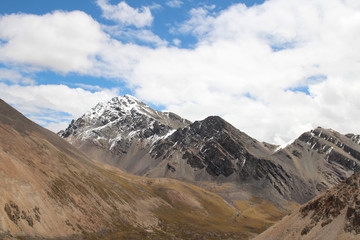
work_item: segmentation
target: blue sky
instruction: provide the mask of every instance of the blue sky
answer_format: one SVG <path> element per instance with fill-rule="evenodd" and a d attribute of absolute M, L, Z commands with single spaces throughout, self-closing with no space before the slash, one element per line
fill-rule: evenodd
<path fill-rule="evenodd" d="M 281 144 L 318 125 L 344 132 L 360 133 L 356 117 L 360 112 L 358 97 L 360 60 L 360 3 L 356 0 L 319 0 L 215 1 L 171 0 L 154 1 L 86 0 L 69 1 L 23 0 L 11 0 L 0 3 L 0 97 L 17 108 L 31 119 L 55 132 L 66 127 L 72 119 L 79 117 L 98 102 L 107 100 L 118 95 L 131 94 L 158 110 L 172 111 L 193 121 L 202 119 L 209 115 L 220 115 L 241 130 L 260 140 Z"/>

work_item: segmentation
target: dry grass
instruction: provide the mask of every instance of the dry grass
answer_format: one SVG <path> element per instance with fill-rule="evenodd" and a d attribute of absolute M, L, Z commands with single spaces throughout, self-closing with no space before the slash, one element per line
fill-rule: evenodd
<path fill-rule="evenodd" d="M 281 209 L 277 208 L 274 204 L 266 200 L 255 197 L 252 197 L 250 201 L 243 200 L 241 201 L 234 201 L 234 204 L 239 211 L 239 216 L 238 221 L 245 223 L 243 226 L 245 230 L 258 233 L 262 232 L 278 221 L 283 217 L 291 211 L 289 210 Z M 292 209 L 297 207 L 299 205 L 291 203 L 287 209 Z"/>

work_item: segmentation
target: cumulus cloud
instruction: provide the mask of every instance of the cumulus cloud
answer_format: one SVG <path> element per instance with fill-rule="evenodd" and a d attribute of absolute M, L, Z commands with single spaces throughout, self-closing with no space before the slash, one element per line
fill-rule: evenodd
<path fill-rule="evenodd" d="M 40 16 L 29 14 L 15 14 L 0 16 L 0 40 L 4 42 L 0 47 L 0 61 L 21 64 L 26 64 L 37 67 L 49 69 L 60 72 L 79 72 L 84 73 L 93 67 L 94 60 L 101 49 L 106 38 L 106 36 L 97 22 L 88 15 L 80 11 L 66 12 L 57 11 L 52 13 Z"/>
<path fill-rule="evenodd" d="M 212 14 L 211 10 L 215 9 L 214 8 L 214 4 L 213 6 L 207 6 L 196 8 L 191 9 L 189 13 L 191 17 L 186 21 L 175 28 L 170 29 L 173 33 L 177 33 L 177 32 L 185 34 L 190 33 L 197 37 L 201 42 L 201 40 L 202 36 L 214 29 L 213 28 L 212 24 L 215 20 L 215 16 Z"/>
<path fill-rule="evenodd" d="M 28 77 L 24 77 L 22 74 L 15 70 L 11 69 L 4 68 L 0 68 L 0 81 L 11 82 L 9 83 L 18 84 L 31 85 L 35 84 L 35 80 L 32 79 Z"/>
<path fill-rule="evenodd" d="M 134 84 L 129 78 L 132 74 L 134 70 L 134 67 L 138 64 L 140 60 L 150 52 L 153 52 L 150 48 L 134 44 L 123 44 L 122 42 L 112 39 L 114 40 L 109 41 L 102 51 L 97 60 L 97 63 L 91 71 L 89 71 L 89 74 L 99 77 L 104 77 L 112 79 L 112 80 L 125 81 L 129 87 L 133 88 Z"/>
<path fill-rule="evenodd" d="M 147 28 L 152 25 L 153 19 L 151 12 L 151 10 L 158 9 L 162 8 L 161 5 L 154 3 L 152 5 L 138 9 L 130 7 L 124 0 L 116 5 L 109 4 L 108 0 L 98 0 L 97 3 L 100 7 L 103 13 L 103 17 L 116 23 L 115 25 L 109 25 L 103 24 L 101 28 L 111 36 L 115 38 L 124 43 L 136 43 L 142 45 L 151 45 L 155 47 L 163 47 L 168 45 L 167 41 L 162 39 Z"/>
<path fill-rule="evenodd" d="M 85 90 L 81 88 L 73 88 L 63 85 L 41 85 L 31 86 L 9 85 L 0 82 L 0 95 L 3 100 L 14 106 L 24 114 L 43 126 L 48 127 L 55 132 L 61 130 L 65 125 L 65 123 L 69 124 L 71 119 L 75 119 L 79 117 L 99 102 L 106 101 L 119 94 L 119 89 L 101 89 L 103 90 L 93 92 Z"/>
<path fill-rule="evenodd" d="M 109 20 L 114 21 L 124 26 L 128 26 L 133 25 L 137 27 L 143 27 L 152 25 L 153 17 L 149 7 L 143 7 L 140 9 L 133 8 L 124 1 L 120 2 L 116 5 L 109 4 L 108 0 L 97 0 L 97 3 L 103 12 L 103 17 Z"/>

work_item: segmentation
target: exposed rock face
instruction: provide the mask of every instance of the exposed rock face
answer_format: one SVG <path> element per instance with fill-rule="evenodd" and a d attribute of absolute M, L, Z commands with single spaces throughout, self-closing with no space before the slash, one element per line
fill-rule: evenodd
<path fill-rule="evenodd" d="M 244 143 L 240 141 L 239 137 L 243 134 L 219 117 L 209 117 L 203 121 L 198 121 L 187 128 L 179 129 L 169 137 L 161 141 L 157 142 L 151 152 L 152 156 L 156 158 L 162 156 L 168 157 L 170 152 L 181 151 L 182 157 L 192 167 L 196 169 L 205 169 L 208 174 L 212 176 L 217 176 L 222 175 L 226 177 L 230 176 L 236 171 L 241 171 L 246 161 L 246 156 L 250 157 L 250 155 L 245 148 Z"/>
<path fill-rule="evenodd" d="M 282 239 L 353 239 L 359 239 L 360 235 L 360 173 L 356 173 L 347 179 L 306 204 L 297 211 L 284 219 L 259 236 L 256 240 L 261 239 L 277 239 L 281 236 Z"/>
<path fill-rule="evenodd" d="M 305 226 L 301 233 L 303 235 L 307 234 L 313 227 L 319 224 L 323 227 L 331 223 L 334 219 L 340 215 L 347 206 L 346 216 L 345 214 L 346 220 L 344 230 L 350 232 L 354 231 L 354 233 L 358 234 L 360 233 L 359 229 L 360 225 L 359 224 L 358 217 L 360 209 L 360 197 L 358 194 L 360 189 L 359 180 L 359 176 L 355 175 L 352 177 L 348 178 L 345 182 L 340 184 L 336 187 L 329 191 L 328 191 L 320 197 L 312 200 L 300 209 L 301 216 L 304 218 L 310 214 L 311 223 Z"/>
<path fill-rule="evenodd" d="M 300 178 L 295 175 L 291 176 L 282 166 L 278 161 L 274 160 L 269 149 L 259 142 L 240 131 L 218 116 L 209 117 L 202 121 L 195 122 L 186 128 L 179 129 L 170 136 L 155 143 L 150 155 L 157 159 L 165 159 L 170 162 L 175 170 L 170 173 L 165 176 L 174 176 L 180 178 L 185 176 L 176 175 L 175 171 L 182 173 L 185 171 L 177 168 L 182 167 L 181 160 L 191 167 L 192 172 L 188 171 L 186 177 L 199 181 L 205 181 L 209 179 L 215 181 L 230 182 L 247 183 L 251 182 L 256 185 L 268 186 L 276 191 L 283 197 L 288 200 L 294 200 L 300 202 L 307 201 L 311 196 L 310 189 Z M 155 176 L 154 169 L 150 173 L 151 176 Z M 299 188 L 303 190 L 298 192 Z"/>

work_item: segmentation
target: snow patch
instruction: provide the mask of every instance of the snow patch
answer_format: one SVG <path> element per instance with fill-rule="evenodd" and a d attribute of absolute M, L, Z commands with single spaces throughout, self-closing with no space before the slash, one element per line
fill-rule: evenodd
<path fill-rule="evenodd" d="M 277 152 L 285 148 L 293 143 L 295 143 L 293 142 L 297 139 L 294 139 L 286 143 L 281 145 L 274 150 L 274 152 Z"/>
<path fill-rule="evenodd" d="M 241 160 L 241 170 L 245 164 L 247 159 L 245 158 L 247 157 L 243 157 Z"/>
<path fill-rule="evenodd" d="M 170 130 L 166 135 L 162 136 L 163 139 L 165 139 L 172 135 L 175 131 L 176 133 L 176 130 L 174 129 Z"/>
<path fill-rule="evenodd" d="M 119 134 L 116 138 L 112 139 L 109 140 L 110 146 L 110 148 L 108 149 L 112 150 L 117 144 L 119 142 L 122 140 L 122 136 L 120 135 Z"/>
<path fill-rule="evenodd" d="M 334 147 L 330 147 L 326 152 L 327 156 L 328 155 L 332 152 L 333 148 Z"/>

